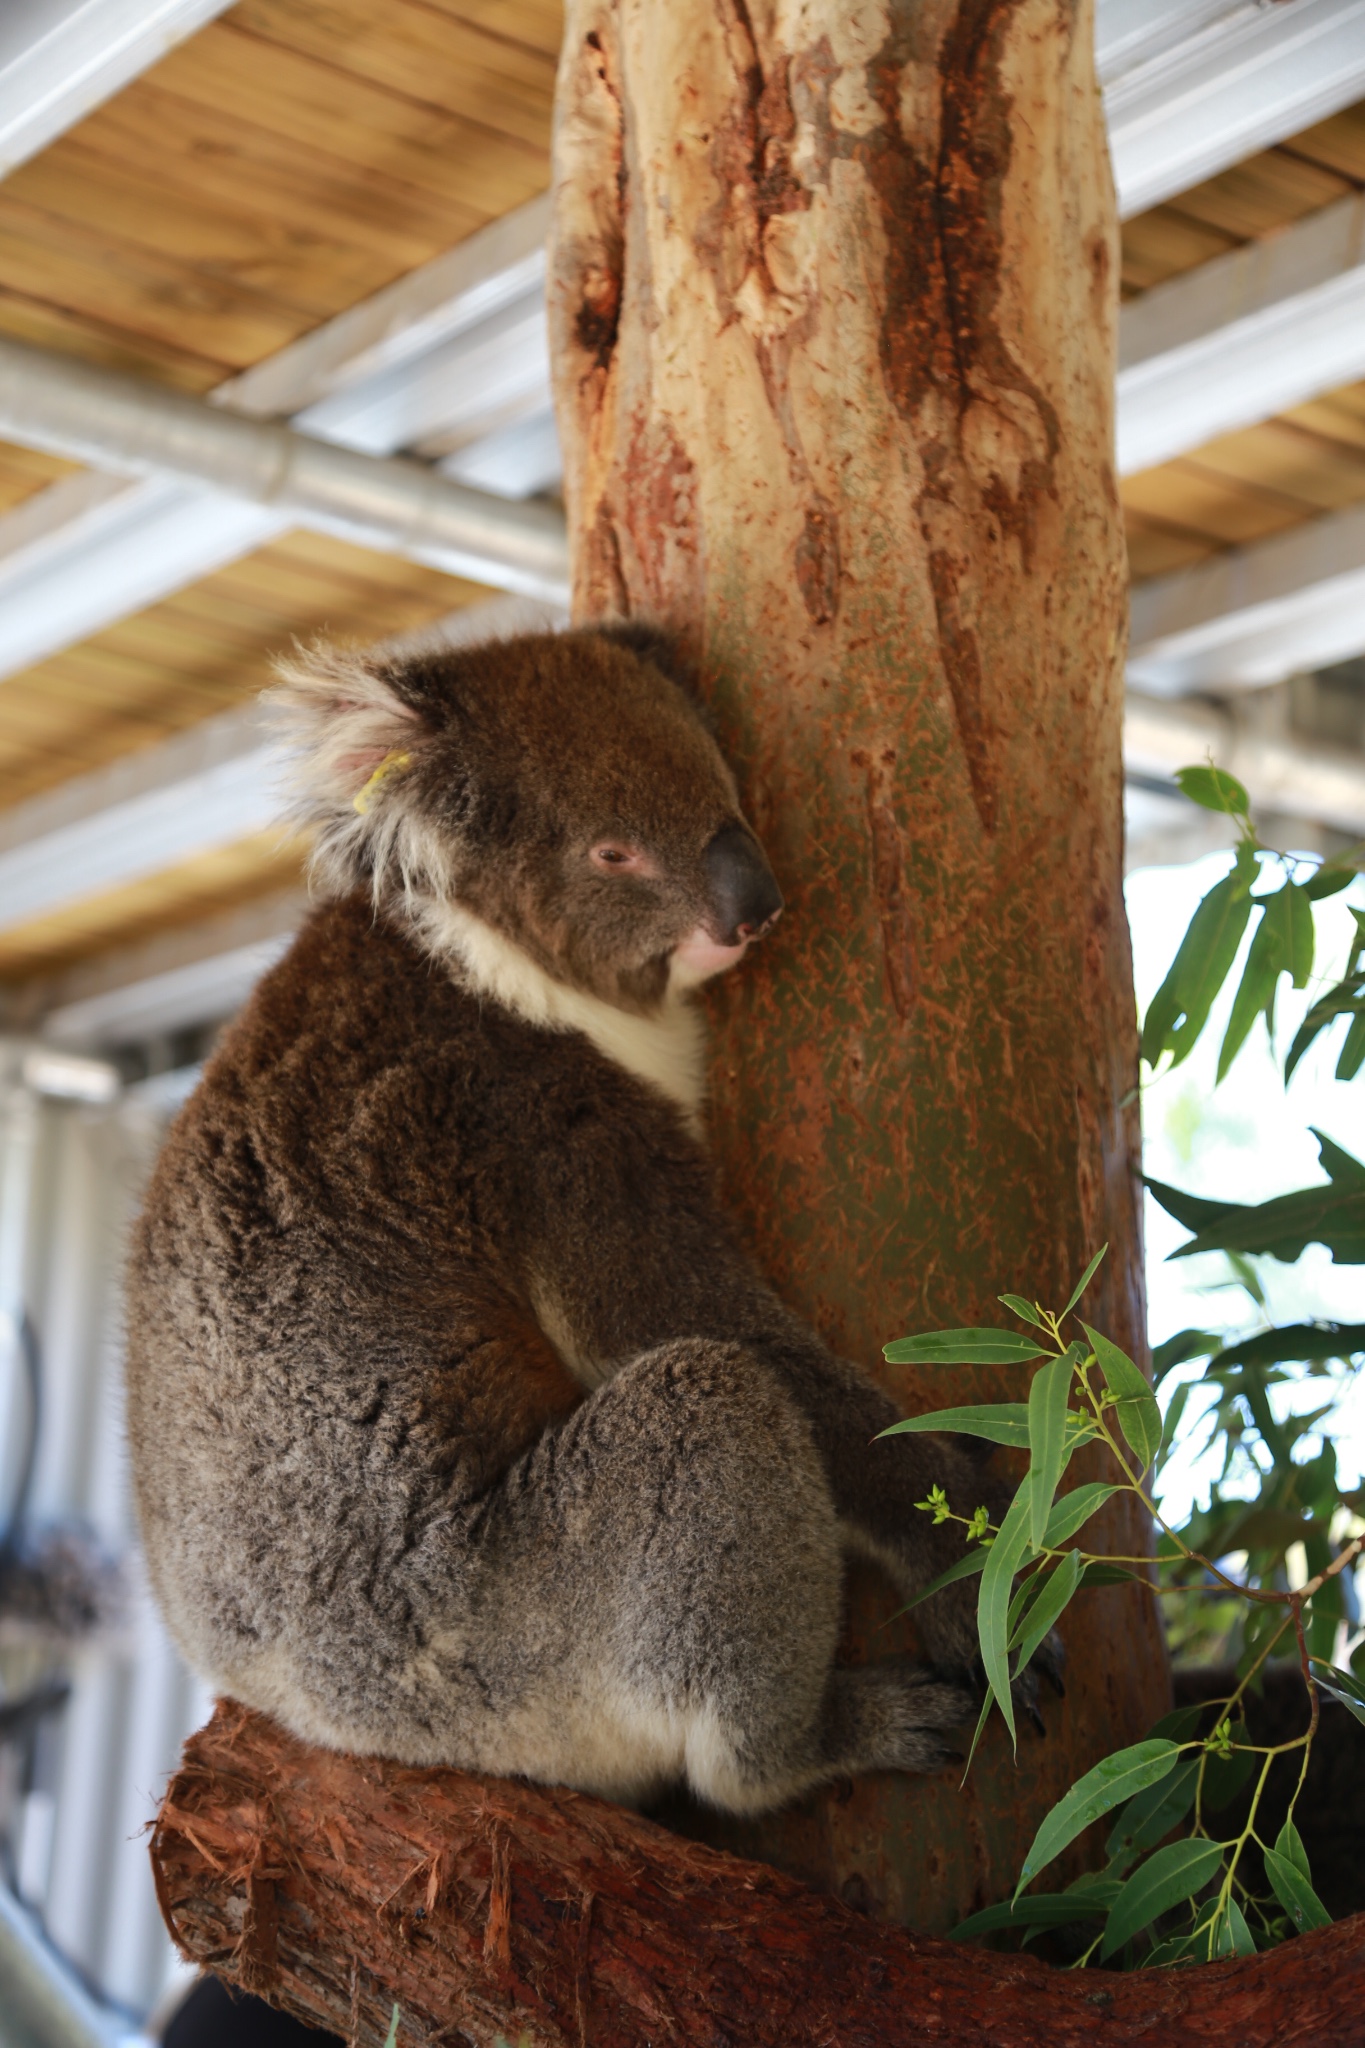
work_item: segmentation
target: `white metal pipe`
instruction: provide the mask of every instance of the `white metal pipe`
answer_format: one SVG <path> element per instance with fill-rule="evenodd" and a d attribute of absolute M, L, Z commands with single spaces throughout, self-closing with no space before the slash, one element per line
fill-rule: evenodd
<path fill-rule="evenodd" d="M 325 442 L 281 424 L 243 418 L 190 396 L 6 338 L 0 338 L 0 435 L 22 444 L 132 475 L 173 474 L 277 511 L 304 526 L 315 527 L 501 588 L 563 602 L 568 592 L 568 548 L 563 516 L 551 506 L 506 500 L 459 484 L 409 457 L 374 457 Z"/>

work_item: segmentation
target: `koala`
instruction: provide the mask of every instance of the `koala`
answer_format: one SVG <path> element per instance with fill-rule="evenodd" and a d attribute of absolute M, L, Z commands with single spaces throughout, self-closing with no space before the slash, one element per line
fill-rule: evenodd
<path fill-rule="evenodd" d="M 148 1568 L 175 1640 L 209 1684 L 324 1746 L 556 1782 L 638 1806 L 682 1780 L 699 1799 L 742 1815 L 770 1809 L 831 1778 L 874 1770 L 937 1771 L 973 1702 L 974 1581 L 942 1591 L 920 1609 L 930 1662 L 836 1666 L 844 1554 L 870 1555 L 909 1595 L 961 1554 L 961 1535 L 914 1510 L 933 1480 L 973 1503 L 984 1491 L 976 1464 L 950 1439 L 875 1440 L 898 1412 L 862 1369 L 834 1355 L 766 1284 L 718 1203 L 703 1136 L 703 1020 L 692 993 L 770 931 L 784 901 L 704 717 L 658 641 L 632 632 L 574 631 L 402 659 L 315 649 L 291 666 L 283 690 L 324 900 L 224 1037 L 165 1143 L 135 1232 L 127 1280 L 128 1425 Z"/>

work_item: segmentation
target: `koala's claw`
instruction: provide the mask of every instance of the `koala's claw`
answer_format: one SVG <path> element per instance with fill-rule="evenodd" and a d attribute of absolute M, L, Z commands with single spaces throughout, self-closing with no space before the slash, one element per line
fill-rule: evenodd
<path fill-rule="evenodd" d="M 1045 1678 L 1058 1697 L 1065 1697 L 1065 1686 L 1062 1673 L 1065 1662 L 1065 1650 L 1056 1632 L 1052 1631 L 1038 1647 L 1027 1669 L 1011 1682 L 1011 1695 L 1014 1706 L 1042 1736 L 1047 1732 L 1039 1704 L 1039 1675 Z M 978 1704 L 985 1695 L 987 1680 L 981 1657 L 972 1660 L 966 1679 L 973 1686 Z"/>
<path fill-rule="evenodd" d="M 1067 1696 L 1063 1674 L 1066 1658 L 1065 1648 L 1057 1632 L 1053 1629 L 1035 1651 L 1031 1667 L 1042 1673 L 1059 1699 Z"/>
<path fill-rule="evenodd" d="M 1039 1676 L 1046 1678 L 1058 1696 L 1064 1696 L 1065 1689 L 1061 1674 L 1066 1652 L 1054 1630 L 1039 1646 L 1028 1668 L 1013 1681 L 1011 1689 L 1015 1705 L 1028 1719 L 1040 1735 L 1047 1733 L 1039 1705 Z"/>

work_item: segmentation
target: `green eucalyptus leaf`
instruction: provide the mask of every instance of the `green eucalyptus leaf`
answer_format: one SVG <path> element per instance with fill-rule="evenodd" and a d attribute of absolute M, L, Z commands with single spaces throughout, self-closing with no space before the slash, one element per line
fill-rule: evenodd
<path fill-rule="evenodd" d="M 1044 1348 L 1016 1332 L 982 1328 L 965 1328 L 932 1332 L 892 1341 L 883 1347 L 883 1356 L 889 1363 L 904 1364 L 956 1363 L 993 1364 L 1028 1362 L 1045 1354 Z"/>
<path fill-rule="evenodd" d="M 1149 1732 L 1152 1737 L 1164 1737 L 1179 1743 L 1191 1738 L 1206 1710 L 1201 1702 L 1192 1705 L 1175 1709 L 1158 1720 Z"/>
<path fill-rule="evenodd" d="M 993 1687 L 988 1683 L 986 1687 L 974 1732 L 970 1744 L 963 1775 L 964 1784 L 969 1772 L 974 1755 L 996 1698 Z"/>
<path fill-rule="evenodd" d="M 1337 1069 L 1337 1078 L 1350 1078 L 1350 1074 L 1342 1071 L 1343 1062 L 1354 1068 L 1354 1052 L 1348 1053 L 1347 1049 L 1365 1024 L 1365 981 L 1357 968 L 1317 998 L 1307 1011 L 1291 1044 L 1285 1066 L 1285 1078 L 1287 1083 L 1301 1059 L 1320 1034 L 1341 1016 L 1350 1016 L 1353 1021 Z"/>
<path fill-rule="evenodd" d="M 1125 1566 L 1099 1560 L 1086 1565 L 1081 1584 L 1082 1588 L 1101 1587 L 1130 1582 L 1143 1584 L 1148 1583 L 1140 1574 Z"/>
<path fill-rule="evenodd" d="M 982 1934 L 1012 1927 L 1039 1928 L 1063 1926 L 1086 1917 L 1105 1915 L 1109 1903 L 1102 1898 L 1067 1892 L 1058 1894 L 1037 1894 L 1024 1897 L 1013 1903 L 1005 1902 L 975 1913 L 951 1930 L 948 1938 L 954 1940 L 970 1939 Z"/>
<path fill-rule="evenodd" d="M 1128 1857 L 1158 1845 L 1171 1830 L 1192 1808 L 1198 1787 L 1199 1759 L 1195 1756 L 1182 1758 L 1167 1775 L 1129 1801 L 1117 1818 L 1106 1844 L 1106 1856 L 1111 1860 L 1121 1856 Z"/>
<path fill-rule="evenodd" d="M 1025 1403 L 999 1403 L 942 1409 L 919 1416 L 904 1418 L 879 1433 L 879 1438 L 911 1433 L 959 1433 L 975 1436 L 988 1441 L 1020 1448 L 1028 1448 L 1028 1412 Z"/>
<path fill-rule="evenodd" d="M 1011 1447 L 1025 1449 L 1029 1448 L 1028 1411 L 1025 1403 L 1000 1403 L 932 1411 L 924 1415 L 902 1419 L 879 1434 L 879 1438 L 911 1433 L 965 1434 Z M 1069 1411 L 1067 1427 L 1067 1457 L 1094 1437 L 1093 1424 L 1085 1417 Z"/>
<path fill-rule="evenodd" d="M 1280 927 L 1266 906 L 1252 939 L 1240 983 L 1235 996 L 1217 1063 L 1216 1083 L 1222 1081 L 1246 1039 L 1258 1015 L 1264 1014 L 1270 1023 L 1279 978 L 1286 965 Z"/>
<path fill-rule="evenodd" d="M 1151 1464 L 1160 1447 L 1162 1430 L 1160 1410 L 1146 1377 L 1132 1360 L 1107 1337 L 1083 1324 L 1109 1389 L 1116 1398 L 1115 1415 L 1124 1437 L 1144 1469 Z"/>
<path fill-rule="evenodd" d="M 1328 1183 L 1323 1186 L 1298 1190 L 1256 1206 L 1211 1204 L 1151 1181 L 1147 1183 L 1160 1203 L 1196 1234 L 1171 1256 L 1179 1259 L 1210 1250 L 1223 1250 L 1236 1254 L 1267 1253 L 1285 1262 L 1295 1262 L 1310 1241 L 1325 1244 L 1336 1263 L 1365 1263 L 1365 1166 L 1324 1134 L 1315 1130 Z"/>
<path fill-rule="evenodd" d="M 1331 1925 L 1331 1918 L 1306 1877 L 1292 1860 L 1272 1850 L 1265 1850 L 1264 1857 L 1266 1875 L 1277 1898 L 1298 1932 Z"/>
<path fill-rule="evenodd" d="M 1355 878 L 1357 871 L 1355 864 L 1333 859 L 1324 862 L 1303 886 L 1305 894 L 1311 901 L 1324 900 L 1346 889 Z"/>
<path fill-rule="evenodd" d="M 1238 779 L 1211 763 L 1183 767 L 1175 772 L 1175 779 L 1183 794 L 1204 808 L 1227 815 L 1246 817 L 1249 812 L 1249 794 Z"/>
<path fill-rule="evenodd" d="M 1365 1325 L 1338 1324 L 1326 1321 L 1288 1325 L 1262 1332 L 1214 1352 L 1209 1360 L 1208 1375 L 1233 1366 L 1260 1366 L 1284 1363 L 1322 1363 L 1339 1360 L 1346 1363 L 1365 1352 Z"/>
<path fill-rule="evenodd" d="M 1153 1381 L 1157 1386 L 1168 1372 L 1194 1358 L 1208 1356 L 1220 1348 L 1220 1338 L 1206 1331 L 1187 1329 L 1177 1333 L 1152 1349 Z"/>
<path fill-rule="evenodd" d="M 1084 1293 L 1100 1264 L 1107 1254 L 1108 1246 L 1106 1241 L 1091 1258 L 1072 1292 L 1059 1320 L 1064 1321 L 1066 1316 L 1071 1313 Z"/>
<path fill-rule="evenodd" d="M 1361 1724 L 1365 1726 L 1365 1684 L 1351 1673 L 1346 1672 L 1318 1657 L 1311 1657 L 1310 1663 L 1316 1683 L 1347 1709 Z"/>
<path fill-rule="evenodd" d="M 1231 1209 L 1170 1256 L 1178 1259 L 1213 1250 L 1270 1255 L 1285 1263 L 1295 1263 L 1310 1242 L 1326 1245 L 1337 1264 L 1365 1263 L 1365 1188 L 1335 1183 L 1323 1187 L 1299 1190 L 1255 1206 Z"/>
<path fill-rule="evenodd" d="M 1066 1461 L 1067 1443 L 1068 1400 L 1075 1366 L 1070 1351 L 1043 1364 L 1031 1382 L 1028 1406 L 1030 1457 L 1031 1540 L 1035 1548 L 1042 1548 L 1056 1490 Z"/>
<path fill-rule="evenodd" d="M 1164 1738 L 1151 1737 L 1104 1758 L 1067 1791 L 1043 1819 L 1022 1866 L 1015 1895 L 1099 1816 L 1122 1804 L 1149 1785 L 1166 1776 L 1179 1753 L 1176 1743 Z"/>
<path fill-rule="evenodd" d="M 1013 1744 L 1017 1742 L 1008 1658 L 1009 1618 L 1014 1576 L 1028 1548 L 1031 1517 L 1031 1481 L 1026 1476 L 1006 1513 L 984 1567 L 978 1605 L 978 1630 L 983 1664 L 989 1684 L 1001 1708 Z"/>
<path fill-rule="evenodd" d="M 1200 1383 L 1187 1381 L 1177 1386 L 1168 1404 L 1163 1418 L 1162 1439 L 1157 1460 L 1158 1466 L 1169 1456 L 1175 1442 L 1193 1386 Z"/>
<path fill-rule="evenodd" d="M 1142 1960 L 1139 1967 L 1145 1970 L 1168 1967 L 1195 1959 L 1195 1949 L 1199 1938 L 1193 1935 L 1185 1935 L 1160 1941 Z"/>
<path fill-rule="evenodd" d="M 1009 1648 L 1014 1649 L 1021 1640 L 1027 1625 L 1027 1615 L 1047 1582 L 1048 1568 L 1040 1564 L 1038 1569 L 1021 1579 L 1013 1592 L 1007 1618 Z"/>
<path fill-rule="evenodd" d="M 928 1584 L 919 1590 L 898 1612 L 902 1614 L 907 1613 L 945 1587 L 982 1571 L 989 1553 L 989 1548 L 978 1545 L 969 1550 Z"/>
<path fill-rule="evenodd" d="M 1280 924 L 1282 928 L 1284 963 L 1295 989 L 1302 990 L 1307 986 L 1313 965 L 1315 952 L 1315 933 L 1311 898 L 1303 885 L 1290 881 L 1279 893 L 1284 899 L 1284 907 L 1280 914 Z"/>
<path fill-rule="evenodd" d="M 1165 1050 L 1171 1050 L 1176 1065 L 1193 1049 L 1214 1000 L 1234 960 L 1250 914 L 1250 889 L 1257 873 L 1253 851 L 1239 846 L 1232 870 L 1207 893 L 1195 911 L 1166 978 L 1151 1005 L 1143 1027 L 1140 1056 L 1154 1068 Z"/>
<path fill-rule="evenodd" d="M 1015 1670 L 1016 1678 L 1026 1669 L 1040 1645 L 1061 1616 L 1078 1587 L 1082 1568 L 1079 1551 L 1073 1549 L 1062 1562 L 1047 1576 L 1043 1588 L 1031 1605 L 1024 1620 L 1024 1633 L 1018 1648 Z"/>
<path fill-rule="evenodd" d="M 1015 1294 L 1007 1293 L 996 1297 L 1001 1303 L 1017 1315 L 1039 1329 L 1046 1330 L 1046 1325 L 1036 1305 Z"/>
<path fill-rule="evenodd" d="M 1232 1953 L 1244 1957 L 1254 1956 L 1257 1952 L 1255 1942 L 1242 1910 L 1235 1899 L 1229 1898 L 1227 1905 L 1226 1920 L 1231 1938 Z"/>
<path fill-rule="evenodd" d="M 1342 1081 L 1354 1079 L 1365 1059 L 1365 996 L 1362 999 L 1344 1039 L 1335 1070 L 1335 1079 Z"/>
<path fill-rule="evenodd" d="M 1318 1143 L 1321 1163 L 1332 1184 L 1365 1189 L 1365 1165 L 1315 1127 L 1309 1127 Z"/>
<path fill-rule="evenodd" d="M 1222 1866 L 1224 1852 L 1221 1844 L 1199 1840 L 1182 1840 L 1157 1850 L 1127 1881 L 1110 1910 L 1101 1946 L 1101 1958 L 1107 1958 L 1166 1911 L 1185 1900 L 1193 1898 Z"/>
<path fill-rule="evenodd" d="M 1296 1868 L 1305 1882 L 1311 1882 L 1311 1871 L 1306 1850 L 1297 1829 L 1292 1820 L 1286 1819 L 1276 1839 L 1274 1852 Z"/>
<path fill-rule="evenodd" d="M 1087 1522 L 1115 1493 L 1124 1490 L 1121 1485 L 1095 1481 L 1084 1483 L 1055 1502 L 1039 1548 L 1058 1549 Z"/>
<path fill-rule="evenodd" d="M 1208 1812 L 1221 1812 L 1244 1788 L 1256 1767 L 1257 1760 L 1254 1752 L 1244 1747 L 1235 1747 L 1232 1754 L 1226 1757 L 1210 1754 L 1205 1763 L 1201 1807 Z M 1244 1724 L 1239 1723 L 1232 1729 L 1233 1744 L 1244 1744 L 1248 1735 Z"/>
<path fill-rule="evenodd" d="M 1191 1231 L 1199 1231 L 1215 1223 L 1224 1216 L 1241 1213 L 1242 1206 L 1191 1195 L 1144 1176 L 1144 1184 L 1161 1206 Z"/>

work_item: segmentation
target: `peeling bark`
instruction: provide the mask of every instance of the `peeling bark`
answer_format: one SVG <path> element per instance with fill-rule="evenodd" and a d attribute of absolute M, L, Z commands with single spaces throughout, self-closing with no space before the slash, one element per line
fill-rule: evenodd
<path fill-rule="evenodd" d="M 983 1953 L 889 1927 L 770 1870 L 682 1840 L 634 1814 L 570 1792 L 336 1755 L 300 1744 L 262 1716 L 221 1705 L 209 1726 L 191 1739 L 157 1821 L 152 1857 L 166 1921 L 185 1955 L 363 2048 L 380 2048 L 398 2004 L 398 2048 L 491 2048 L 495 2037 L 542 2048 L 912 2048 L 931 2040 L 948 2048 L 1128 2048 L 1235 2041 L 1240 2048 L 1354 2048 L 1365 1989 L 1365 1915 L 1251 1961 L 1127 1975 L 1053 1972 L 1036 1960 Z"/>
<path fill-rule="evenodd" d="M 1111 456 L 1116 227 L 1086 5 L 1055 0 L 570 0 L 558 96 L 551 339 L 581 620 L 640 617 L 673 627 L 695 660 L 789 902 L 780 932 L 716 999 L 715 1138 L 730 1197 L 777 1285 L 837 1347 L 876 1368 L 884 1341 L 913 1329 L 996 1320 L 1007 1287 L 1059 1302 L 1101 1241 L 1112 1248 L 1090 1300 L 1095 1320 L 1141 1356 L 1143 1337 L 1132 981 L 1121 895 L 1121 705 L 1126 579 Z M 761 1824 L 725 1824 L 679 1807 L 672 1819 L 887 1915 L 938 1928 L 1008 1891 L 1041 1812 L 1100 1754 L 1142 1735 L 1167 1702 L 1160 1628 L 1145 1595 L 1115 1588 L 1085 1595 L 1068 1620 L 1069 1693 L 1043 1740 L 988 1738 L 966 1790 L 898 1778 L 842 1787 Z M 1023 1391 L 1018 1377 L 880 1369 L 908 1407 Z M 858 1580 L 845 1649 L 878 1656 L 912 1642 L 884 1587 Z M 1147 1540 L 1133 1518 L 1114 1512 L 1107 1533 L 1124 1552 Z M 593 320 L 611 305 L 610 349 Z"/>

